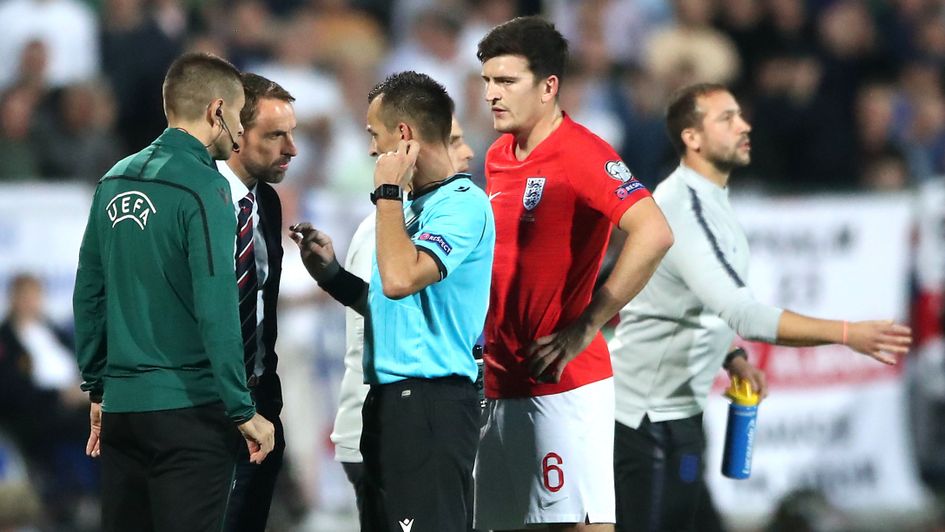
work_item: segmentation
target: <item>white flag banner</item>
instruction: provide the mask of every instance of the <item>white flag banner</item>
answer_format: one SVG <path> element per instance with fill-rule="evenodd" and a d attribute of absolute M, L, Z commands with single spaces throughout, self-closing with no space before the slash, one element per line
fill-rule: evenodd
<path fill-rule="evenodd" d="M 720 511 L 735 518 L 756 519 L 771 513 L 781 497 L 798 488 L 817 488 L 839 507 L 849 510 L 903 512 L 922 508 L 925 502 L 907 432 L 904 386 L 901 367 L 888 367 L 839 345 L 800 349 L 754 344 L 749 347 L 751 361 L 766 371 L 770 395 L 759 407 L 751 478 L 736 481 L 721 476 L 720 468 L 728 403 L 721 394 L 728 378 L 720 373 L 704 414 L 709 439 L 706 478 Z M 748 282 L 759 300 L 815 317 L 857 319 L 907 318 L 912 223 L 912 197 L 897 195 L 842 196 L 795 199 L 734 198 L 733 203 L 751 246 L 751 271 Z"/>

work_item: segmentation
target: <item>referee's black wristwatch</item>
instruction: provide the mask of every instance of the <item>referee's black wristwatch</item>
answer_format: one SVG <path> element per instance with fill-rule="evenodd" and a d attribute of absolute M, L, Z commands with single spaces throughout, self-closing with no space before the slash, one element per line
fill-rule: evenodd
<path fill-rule="evenodd" d="M 748 361 L 748 355 L 745 349 L 741 347 L 737 347 L 737 348 L 728 353 L 725 358 L 723 363 L 723 367 L 727 372 L 730 368 L 731 364 L 735 358 L 742 358 Z"/>
<path fill-rule="evenodd" d="M 399 185 L 391 184 L 382 184 L 375 189 L 370 195 L 371 202 L 376 205 L 377 201 L 382 199 L 386 199 L 399 201 L 403 201 L 402 190 Z"/>

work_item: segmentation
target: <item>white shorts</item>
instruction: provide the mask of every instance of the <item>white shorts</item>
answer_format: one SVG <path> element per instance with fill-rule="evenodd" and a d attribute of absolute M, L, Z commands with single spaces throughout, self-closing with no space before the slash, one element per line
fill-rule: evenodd
<path fill-rule="evenodd" d="M 614 425 L 614 386 L 613 377 L 562 393 L 537 397 L 488 400 L 487 421 L 481 430 L 480 444 L 475 466 L 475 528 L 481 530 L 516 530 L 535 524 L 560 523 L 615 523 L 615 505 L 613 463 Z"/>

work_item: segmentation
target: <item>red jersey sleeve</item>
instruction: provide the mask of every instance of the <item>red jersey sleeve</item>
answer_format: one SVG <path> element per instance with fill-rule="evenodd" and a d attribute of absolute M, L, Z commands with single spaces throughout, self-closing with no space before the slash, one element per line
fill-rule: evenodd
<path fill-rule="evenodd" d="M 580 148 L 574 151 L 575 156 L 570 159 L 567 173 L 577 196 L 589 206 L 611 220 L 613 224 L 618 225 L 623 214 L 635 203 L 643 198 L 650 197 L 650 193 L 641 182 L 636 179 L 614 150 L 602 139 L 593 136 L 580 144 Z"/>

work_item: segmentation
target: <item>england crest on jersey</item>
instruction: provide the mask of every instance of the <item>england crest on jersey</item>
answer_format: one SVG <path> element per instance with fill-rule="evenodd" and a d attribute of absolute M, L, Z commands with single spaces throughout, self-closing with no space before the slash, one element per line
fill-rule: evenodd
<path fill-rule="evenodd" d="M 527 179 L 525 190 L 523 196 L 523 204 L 526 210 L 531 211 L 538 205 L 541 200 L 546 179 L 545 177 L 531 177 Z"/>

